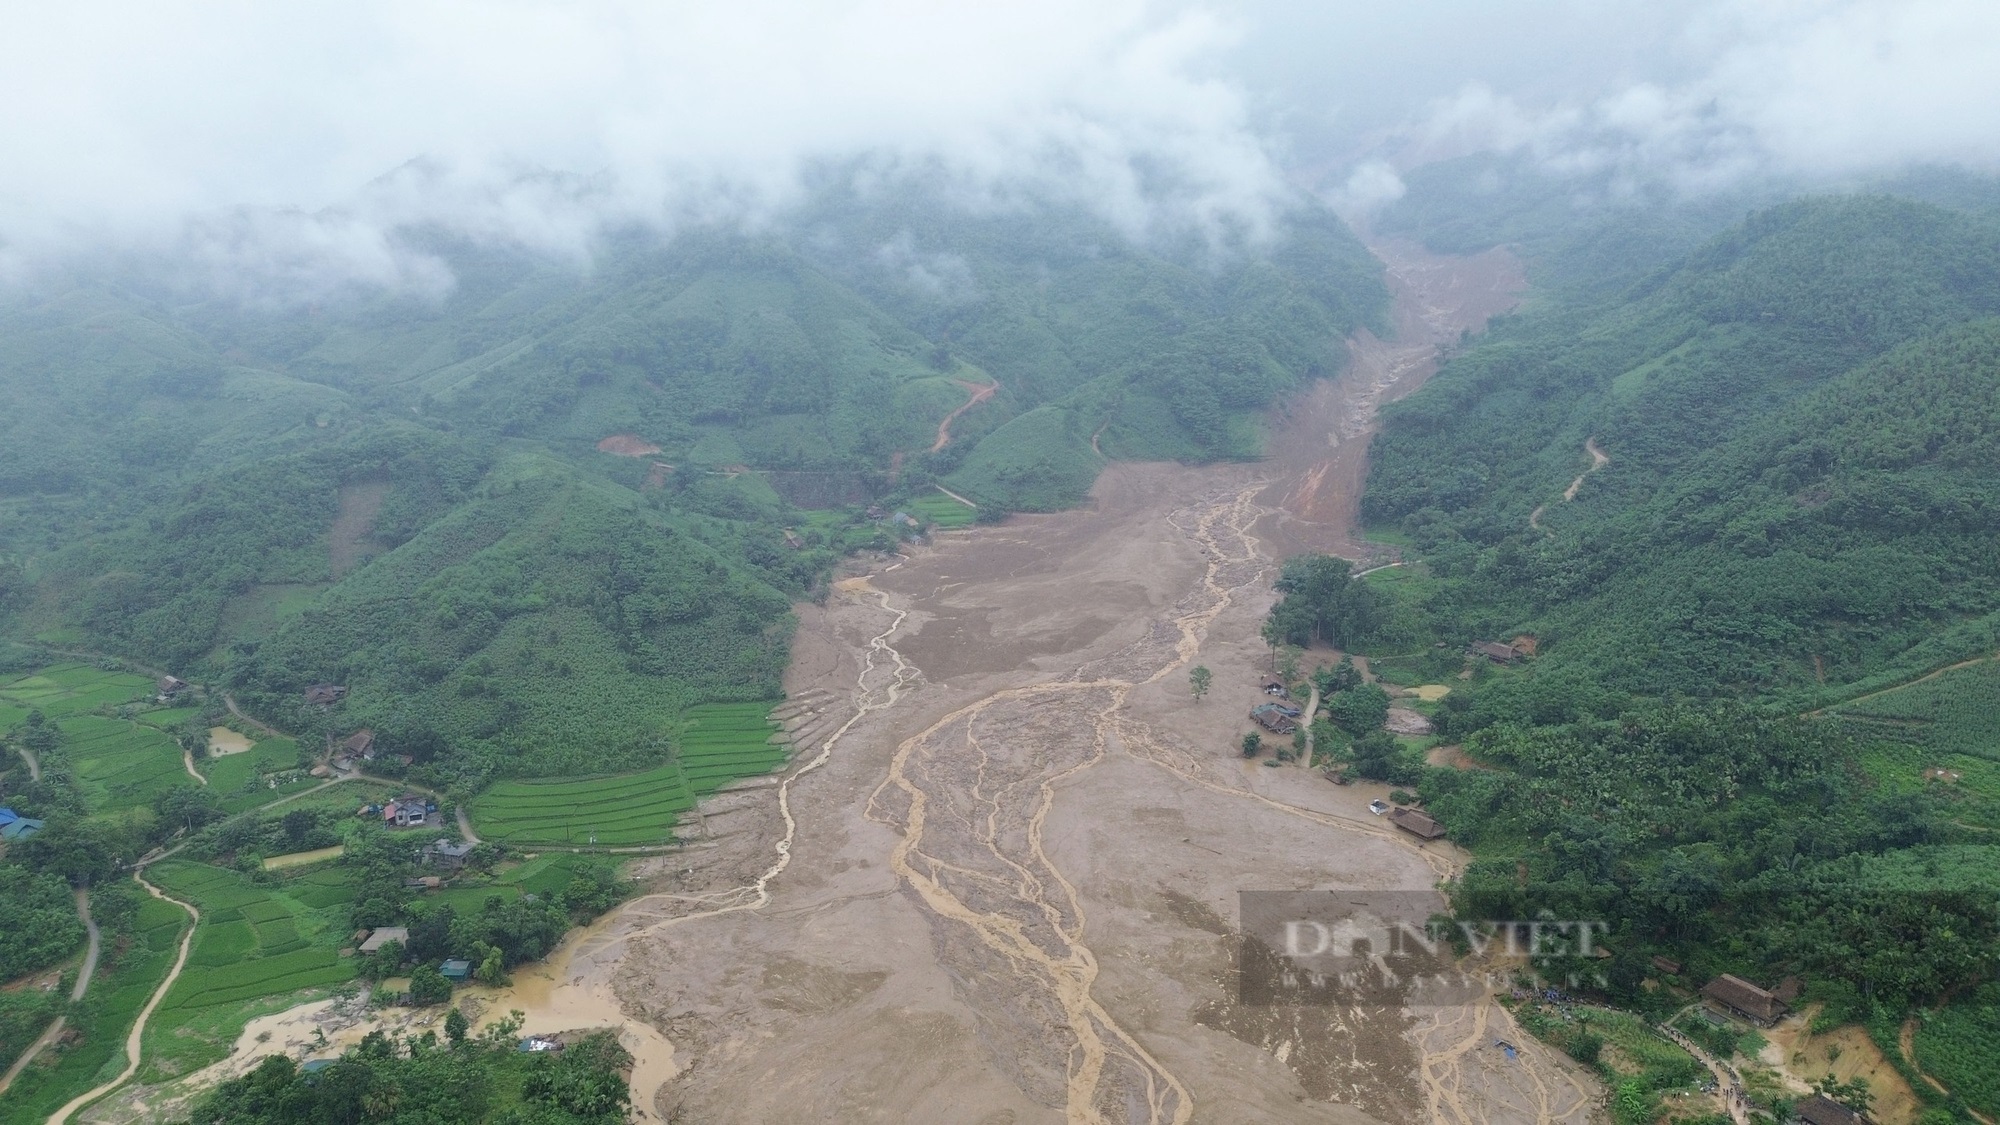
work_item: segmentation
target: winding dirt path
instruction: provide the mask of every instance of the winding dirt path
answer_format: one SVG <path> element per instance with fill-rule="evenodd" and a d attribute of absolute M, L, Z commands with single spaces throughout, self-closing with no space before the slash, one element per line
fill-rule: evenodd
<path fill-rule="evenodd" d="M 1592 459 L 1592 465 L 1573 479 L 1565 489 L 1562 495 L 1563 503 L 1572 502 L 1585 479 L 1590 475 L 1602 469 L 1610 460 L 1609 456 L 1597 446 L 1594 436 L 1586 439 L 1585 449 Z M 1531 513 L 1528 521 L 1531 528 L 1538 531 L 1543 530 L 1540 521 L 1546 510 L 1546 505 L 1539 505 Z"/>
<path fill-rule="evenodd" d="M 997 379 L 983 385 L 973 384 L 960 380 L 952 381 L 969 392 L 968 400 L 945 417 L 939 424 L 935 440 L 929 452 L 936 453 L 945 449 L 950 443 L 950 428 L 953 422 L 975 406 L 988 400 L 1001 388 Z"/>
<path fill-rule="evenodd" d="M 249 716 L 242 711 L 229 693 L 223 692 L 221 696 L 230 714 L 245 723 L 262 732 L 269 737 L 285 737 L 282 733 L 270 726 Z"/>
<path fill-rule="evenodd" d="M 199 911 L 191 904 L 172 898 L 144 878 L 143 866 L 134 870 L 133 878 L 154 897 L 178 906 L 190 916 L 190 924 L 181 937 L 175 961 L 167 975 L 139 1013 L 127 1037 L 125 1048 L 127 1064 L 120 1074 L 103 1084 L 71 1100 L 48 1119 L 48 1125 L 64 1125 L 75 1112 L 116 1089 L 136 1074 L 142 1059 L 142 1042 L 146 1024 L 184 969 L 200 919 Z"/>
<path fill-rule="evenodd" d="M 38 782 L 41 778 L 41 767 L 38 757 L 34 751 L 25 746 L 17 745 L 16 749 L 27 765 L 29 770 L 31 782 Z"/>

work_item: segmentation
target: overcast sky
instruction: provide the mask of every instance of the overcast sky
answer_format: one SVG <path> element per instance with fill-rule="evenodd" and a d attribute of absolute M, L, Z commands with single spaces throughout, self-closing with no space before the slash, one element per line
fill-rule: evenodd
<path fill-rule="evenodd" d="M 1700 187 L 1762 172 L 1844 174 L 1917 161 L 2000 166 L 2000 3 L 1987 0 L 1407 0 L 1393 5 L 1355 0 L 1010 0 L 1007 4 L 737 0 L 727 5 L 628 0 L 389 0 L 10 3 L 0 62 L 0 265 L 14 269 L 79 246 L 172 245 L 223 270 L 335 269 L 385 284 L 442 284 L 384 234 L 402 221 L 429 220 L 554 250 L 579 251 L 606 220 L 674 224 L 770 213 L 792 196 L 802 164 L 868 153 L 878 173 L 918 163 L 948 170 L 969 194 L 1055 193 L 1086 201 L 1138 234 L 1165 224 L 1263 223 L 1293 186 L 1391 196 L 1399 168 L 1483 146 L 1528 153 L 1560 170 L 1621 165 Z"/>

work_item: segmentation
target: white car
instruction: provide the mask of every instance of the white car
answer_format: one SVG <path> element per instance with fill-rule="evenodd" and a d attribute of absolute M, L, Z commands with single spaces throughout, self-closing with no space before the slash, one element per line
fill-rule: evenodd
<path fill-rule="evenodd" d="M 1379 798 L 1371 801 L 1368 807 L 1369 811 L 1376 815 L 1383 815 L 1388 811 L 1390 806 Z"/>

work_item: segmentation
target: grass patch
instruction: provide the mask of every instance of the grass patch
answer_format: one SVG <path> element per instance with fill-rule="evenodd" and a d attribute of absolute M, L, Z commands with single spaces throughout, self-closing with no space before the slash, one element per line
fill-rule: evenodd
<path fill-rule="evenodd" d="M 308 776 L 273 785 L 274 775 L 298 772 L 298 753 L 296 743 L 291 738 L 268 738 L 256 743 L 250 750 L 218 758 L 202 759 L 197 763 L 209 780 L 210 786 L 226 811 L 239 812 L 315 784 Z"/>
<path fill-rule="evenodd" d="M 1884 796 L 1908 795 L 1926 789 L 1943 799 L 1952 821 L 1979 828 L 2000 830 L 2000 760 L 1957 754 L 1939 754 L 1911 743 L 1876 741 L 1865 746 L 1859 757 L 1863 768 L 1873 777 Z M 1956 781 L 1925 780 L 1926 770 L 1945 769 L 1957 775 Z"/>

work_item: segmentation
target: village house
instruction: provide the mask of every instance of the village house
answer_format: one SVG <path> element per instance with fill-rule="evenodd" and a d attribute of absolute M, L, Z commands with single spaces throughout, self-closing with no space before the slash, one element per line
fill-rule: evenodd
<path fill-rule="evenodd" d="M 348 687 L 327 683 L 309 685 L 304 694 L 304 702 L 310 706 L 327 707 L 344 699 L 348 692 Z"/>
<path fill-rule="evenodd" d="M 466 981 L 471 975 L 471 965 L 468 960 L 458 959 L 451 959 L 443 962 L 439 970 L 440 974 L 453 983 L 460 983 Z"/>
<path fill-rule="evenodd" d="M 1724 974 L 1711 981 L 1700 990 L 1700 994 L 1711 1009 L 1748 1021 L 1760 1027 L 1770 1027 L 1788 1011 L 1786 1004 L 1769 991 L 1733 975 Z"/>
<path fill-rule="evenodd" d="M 387 943 L 394 942 L 407 948 L 409 936 L 407 927 L 376 927 L 359 946 L 359 953 L 370 954 L 377 952 Z"/>
<path fill-rule="evenodd" d="M 1249 717 L 1260 726 L 1274 734 L 1289 735 L 1296 729 L 1296 725 L 1276 704 L 1266 703 L 1252 709 Z"/>
<path fill-rule="evenodd" d="M 1511 664 L 1516 662 L 1522 654 L 1519 649 L 1511 645 L 1487 641 L 1479 641 L 1474 643 L 1465 650 L 1465 655 L 1469 657 L 1483 657 L 1497 664 Z"/>
<path fill-rule="evenodd" d="M 190 686 L 186 682 L 172 675 L 164 675 L 156 683 L 157 698 L 162 702 L 169 700 Z"/>
<path fill-rule="evenodd" d="M 1389 821 L 1398 828 L 1427 841 L 1442 837 L 1446 834 L 1444 828 L 1424 812 L 1411 808 L 1398 807 L 1388 817 Z"/>
<path fill-rule="evenodd" d="M 381 815 L 385 824 L 397 827 L 415 827 L 425 825 L 428 814 L 436 807 L 421 796 L 415 795 L 403 795 L 383 806 Z"/>
<path fill-rule="evenodd" d="M 454 872 L 462 870 L 475 846 L 468 843 L 453 843 L 440 840 L 434 842 L 426 848 L 423 859 L 426 865 Z"/>
<path fill-rule="evenodd" d="M 0 808 L 0 841 L 11 842 L 29 837 L 40 831 L 45 826 L 42 820 L 22 816 L 10 808 Z"/>
<path fill-rule="evenodd" d="M 340 745 L 342 751 L 346 756 L 372 760 L 375 756 L 375 737 L 372 729 L 364 728 L 347 737 Z"/>

